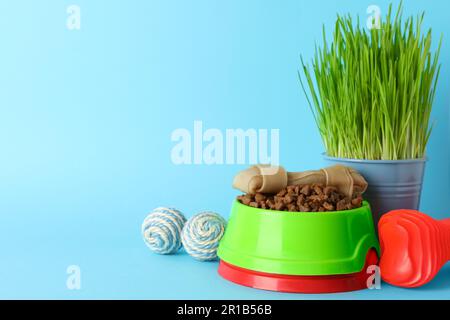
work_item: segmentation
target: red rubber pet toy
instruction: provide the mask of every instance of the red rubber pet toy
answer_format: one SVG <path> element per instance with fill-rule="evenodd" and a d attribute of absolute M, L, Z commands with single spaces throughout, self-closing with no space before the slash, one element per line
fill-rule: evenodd
<path fill-rule="evenodd" d="M 427 215 L 418 211 L 402 209 L 403 210 L 394 210 L 382 216 L 378 224 L 381 252 L 380 268 L 381 272 L 381 276 L 384 281 L 392 285 L 409 288 L 422 286 L 432 280 L 441 268 L 450 258 L 450 219 L 439 220 L 435 220 Z"/>

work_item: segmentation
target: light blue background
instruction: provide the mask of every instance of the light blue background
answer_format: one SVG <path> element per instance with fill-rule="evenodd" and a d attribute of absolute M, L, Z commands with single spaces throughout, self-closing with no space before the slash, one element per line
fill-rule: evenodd
<path fill-rule="evenodd" d="M 386 13 L 388 1 L 269 1 L 257 0 L 129 1 L 95 0 L 53 1 L 18 0 L 0 2 L 0 148 L 0 298 L 185 298 L 280 299 L 341 298 L 345 299 L 450 298 L 450 268 L 446 266 L 432 283 L 420 289 L 408 290 L 383 285 L 381 290 L 328 295 L 301 295 L 266 292 L 238 286 L 221 279 L 216 273 L 217 263 L 199 263 L 182 253 L 175 256 L 155 256 L 145 247 L 140 234 L 141 221 L 152 208 L 163 205 L 180 208 L 189 216 L 206 208 L 228 216 L 230 202 L 237 193 L 230 187 L 233 174 L 247 166 L 227 165 L 174 166 L 170 160 L 171 132 L 179 127 L 192 130 L 193 120 L 201 120 L 206 128 L 280 128 L 281 163 L 290 170 L 321 168 L 323 147 L 297 80 L 300 53 L 311 59 L 316 39 L 320 43 L 322 22 L 330 30 L 337 12 L 359 15 L 365 25 L 367 5 L 375 3 Z M 423 194 L 422 210 L 437 218 L 449 216 L 448 115 L 450 67 L 450 47 L 449 2 L 444 0 L 404 1 L 405 13 L 414 14 L 426 9 L 425 25 L 432 27 L 435 39 L 445 34 L 441 55 L 442 69 L 433 114 L 436 124 L 428 149 L 429 158 Z M 72 264 L 79 265 L 82 273 L 82 290 L 72 292 L 66 288 L 66 267 Z M 66 8 L 70 3 L 81 6 L 81 31 L 69 31 L 66 27 Z"/>

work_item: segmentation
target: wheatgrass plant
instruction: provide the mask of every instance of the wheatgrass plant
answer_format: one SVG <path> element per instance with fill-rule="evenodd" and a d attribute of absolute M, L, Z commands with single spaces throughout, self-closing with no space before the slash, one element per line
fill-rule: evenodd
<path fill-rule="evenodd" d="M 442 37 L 435 53 L 431 52 L 432 35 L 430 28 L 426 34 L 422 34 L 421 29 L 424 13 L 402 21 L 402 6 L 401 3 L 394 18 L 392 18 L 392 4 L 385 19 L 381 21 L 380 28 L 369 30 L 360 26 L 359 19 L 355 27 L 350 15 L 337 17 L 332 41 L 329 45 L 323 29 L 323 48 L 317 47 L 312 62 L 312 70 L 301 60 L 304 76 L 299 72 L 300 82 L 319 129 L 328 156 L 356 159 L 391 160 L 423 158 L 431 131 L 430 115 L 440 68 L 438 60 Z"/>

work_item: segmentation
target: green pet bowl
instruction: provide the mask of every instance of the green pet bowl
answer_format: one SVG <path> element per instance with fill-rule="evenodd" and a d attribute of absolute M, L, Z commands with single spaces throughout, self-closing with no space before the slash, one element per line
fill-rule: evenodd
<path fill-rule="evenodd" d="M 360 208 L 350 210 L 329 212 L 291 212 L 260 209 L 247 206 L 235 201 L 233 205 L 227 228 L 218 248 L 218 255 L 223 265 L 219 267 L 219 273 L 226 277 L 227 272 L 221 272 L 221 268 L 228 267 L 260 274 L 267 274 L 293 276 L 323 276 L 355 274 L 365 272 L 364 268 L 370 251 L 379 257 L 379 245 L 376 236 L 371 211 L 368 202 L 364 201 Z"/>

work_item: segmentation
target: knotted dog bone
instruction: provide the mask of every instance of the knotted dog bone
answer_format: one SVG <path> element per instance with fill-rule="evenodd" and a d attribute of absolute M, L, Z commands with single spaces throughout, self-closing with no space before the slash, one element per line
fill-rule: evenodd
<path fill-rule="evenodd" d="M 394 210 L 382 216 L 379 222 L 378 226 L 381 250 L 381 257 L 380 264 L 381 276 L 384 281 L 393 285 L 403 287 L 419 287 L 431 281 L 441 268 L 450 258 L 450 219 L 439 220 L 435 220 L 427 215 L 415 210 L 401 209 L 403 210 Z"/>
<path fill-rule="evenodd" d="M 367 188 L 367 182 L 357 171 L 351 168 L 339 165 L 329 167 L 318 170 L 314 170 L 301 172 L 286 172 L 284 168 L 280 166 L 262 165 L 256 165 L 239 172 L 234 178 L 233 187 L 245 193 L 255 194 L 256 193 L 276 193 L 282 189 L 289 185 L 318 184 L 322 184 L 326 186 L 333 186 L 350 198 L 355 194 L 362 194 Z"/>

